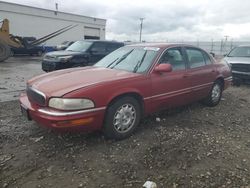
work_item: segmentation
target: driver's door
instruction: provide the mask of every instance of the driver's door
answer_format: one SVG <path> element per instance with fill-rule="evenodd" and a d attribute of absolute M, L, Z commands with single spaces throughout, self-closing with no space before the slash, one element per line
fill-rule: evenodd
<path fill-rule="evenodd" d="M 151 75 L 152 91 L 152 96 L 148 98 L 152 100 L 152 106 L 154 110 L 159 110 L 167 108 L 171 108 L 177 106 L 189 103 L 191 96 L 191 85 L 190 81 L 187 77 L 188 72 L 187 68 L 187 64 L 182 48 L 177 47 L 171 48 L 166 50 L 160 59 L 158 64 L 164 63 L 168 63 L 172 65 L 173 70 L 170 72 L 161 73 L 152 71 Z"/>

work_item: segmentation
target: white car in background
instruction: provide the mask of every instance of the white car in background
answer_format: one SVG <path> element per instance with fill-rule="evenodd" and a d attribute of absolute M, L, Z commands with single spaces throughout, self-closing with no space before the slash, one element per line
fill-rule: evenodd
<path fill-rule="evenodd" d="M 229 52 L 225 57 L 224 59 L 231 67 L 233 78 L 233 83 L 237 85 L 238 85 L 242 82 L 246 81 L 250 81 L 250 45 L 248 46 L 240 46 L 236 47 Z"/>

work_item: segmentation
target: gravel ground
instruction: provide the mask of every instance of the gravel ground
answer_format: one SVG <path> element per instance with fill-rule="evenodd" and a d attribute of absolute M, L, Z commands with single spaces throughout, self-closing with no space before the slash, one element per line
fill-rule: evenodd
<path fill-rule="evenodd" d="M 41 69 L 41 57 L 17 56 L 19 57 L 12 57 L 7 60 L 8 61 L 2 62 L 0 64 L 0 102 L 10 101 L 13 100 L 17 100 L 19 96 L 20 91 L 24 90 L 26 86 L 26 80 L 27 80 L 33 77 L 41 74 L 44 73 Z"/>
<path fill-rule="evenodd" d="M 0 187 L 21 187 L 25 188 L 34 187 L 89 187 L 117 188 L 126 187 L 142 187 L 145 181 L 150 180 L 156 182 L 158 187 L 176 187 L 237 187 L 246 188 L 250 186 L 250 86 L 242 86 L 240 87 L 232 87 L 225 91 L 221 103 L 213 108 L 206 107 L 198 103 L 153 115 L 142 120 L 140 126 L 134 135 L 127 139 L 120 141 L 105 140 L 100 132 L 86 134 L 61 134 L 53 132 L 39 126 L 35 123 L 27 121 L 19 112 L 19 106 L 17 101 L 0 102 Z"/>

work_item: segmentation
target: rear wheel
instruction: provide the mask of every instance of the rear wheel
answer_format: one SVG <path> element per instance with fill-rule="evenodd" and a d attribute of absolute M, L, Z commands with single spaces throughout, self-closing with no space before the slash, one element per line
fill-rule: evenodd
<path fill-rule="evenodd" d="M 1 40 L 0 41 L 0 62 L 4 61 L 5 60 L 10 57 L 11 52 L 10 48 L 7 43 Z"/>
<path fill-rule="evenodd" d="M 223 87 L 223 83 L 221 81 L 217 80 L 218 81 L 215 81 L 211 90 L 209 94 L 205 100 L 203 101 L 206 105 L 211 107 L 216 106 L 220 102 L 222 95 Z"/>
<path fill-rule="evenodd" d="M 140 106 L 137 100 L 132 97 L 127 96 L 129 97 L 124 97 L 117 100 L 107 109 L 104 126 L 103 128 L 104 134 L 107 138 L 119 139 L 123 139 L 130 136 L 134 131 L 140 122 L 141 114 Z"/>

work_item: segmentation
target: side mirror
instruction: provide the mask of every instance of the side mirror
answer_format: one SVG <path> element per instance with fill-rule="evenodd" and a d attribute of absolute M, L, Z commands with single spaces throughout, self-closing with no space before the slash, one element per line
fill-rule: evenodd
<path fill-rule="evenodd" d="M 160 73 L 167 72 L 171 72 L 172 70 L 172 65 L 168 63 L 161 63 L 163 64 L 159 64 L 155 67 L 154 71 Z"/>

